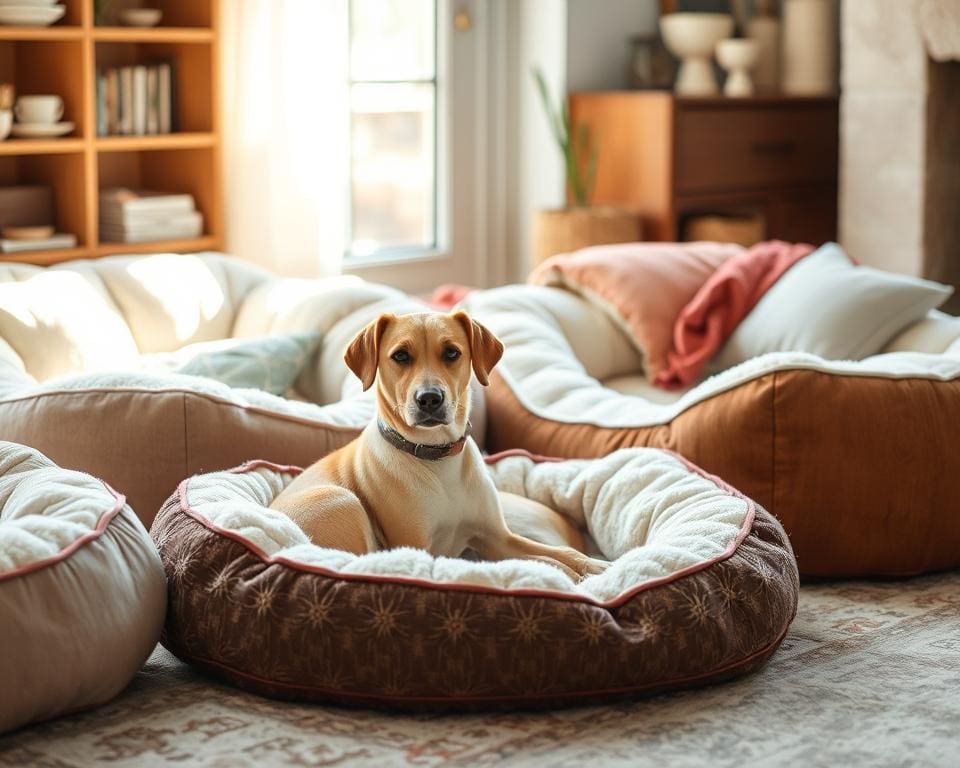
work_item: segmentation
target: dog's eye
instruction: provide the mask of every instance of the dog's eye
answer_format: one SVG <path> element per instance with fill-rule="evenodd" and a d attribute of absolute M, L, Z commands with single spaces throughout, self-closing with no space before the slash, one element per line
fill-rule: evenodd
<path fill-rule="evenodd" d="M 401 349 L 394 352 L 391 356 L 392 360 L 399 364 L 404 364 L 409 363 L 411 359 L 410 354 L 405 350 Z"/>
<path fill-rule="evenodd" d="M 458 359 L 461 355 L 460 350 L 454 347 L 446 347 L 443 351 L 443 357 L 445 360 L 452 361 Z"/>

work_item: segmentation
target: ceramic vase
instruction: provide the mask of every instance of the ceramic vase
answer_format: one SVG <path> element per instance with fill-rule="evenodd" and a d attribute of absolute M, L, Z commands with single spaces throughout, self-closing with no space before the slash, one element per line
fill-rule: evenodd
<path fill-rule="evenodd" d="M 809 96 L 829 95 L 835 92 L 836 84 L 837 40 L 837 14 L 834 0 L 784 0 L 783 8 L 782 59 L 782 86 L 785 94 Z"/>

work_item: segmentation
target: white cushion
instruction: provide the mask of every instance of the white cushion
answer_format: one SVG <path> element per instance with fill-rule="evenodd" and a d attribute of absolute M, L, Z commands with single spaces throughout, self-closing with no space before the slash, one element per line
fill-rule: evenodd
<path fill-rule="evenodd" d="M 137 346 L 124 319 L 100 279 L 83 261 L 72 271 L 51 269 L 37 270 L 24 279 L 0 282 L 0 335 L 21 360 L 27 372 L 37 379 L 42 380 L 78 370 L 96 371 L 132 364 L 138 357 Z"/>
<path fill-rule="evenodd" d="M 268 280 L 269 275 L 255 267 L 219 254 L 159 254 L 147 256 L 108 258 L 96 262 L 96 272 L 116 302 L 141 352 L 148 353 L 173 351 L 185 345 L 230 337 L 238 307 L 249 292 L 257 285 Z M 75 263 L 69 262 L 55 269 L 75 270 Z"/>
<path fill-rule="evenodd" d="M 941 305 L 953 293 L 951 287 L 909 276 L 853 265 L 838 244 L 828 243 L 790 269 L 763 297 L 741 323 L 713 361 L 711 369 L 722 370 L 764 354 L 780 351 L 799 351 L 814 354 L 826 359 L 862 359 L 878 352 L 900 331 L 925 317 L 929 311 Z"/>
<path fill-rule="evenodd" d="M 909 326 L 896 336 L 881 350 L 886 353 L 909 351 L 915 351 L 930 354 L 942 354 L 960 340 L 960 317 L 956 317 L 937 310 L 933 310 L 917 323 Z"/>

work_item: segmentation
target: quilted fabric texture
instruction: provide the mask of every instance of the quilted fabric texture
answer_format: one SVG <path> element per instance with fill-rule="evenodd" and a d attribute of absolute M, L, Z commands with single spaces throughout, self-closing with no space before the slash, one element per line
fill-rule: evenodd
<path fill-rule="evenodd" d="M 278 698 L 372 704 L 408 708 L 467 709 L 501 704 L 529 706 L 651 692 L 735 676 L 759 667 L 779 644 L 796 610 L 798 575 L 786 534 L 772 517 L 728 487 L 660 451 L 631 450 L 600 461 L 544 463 L 523 456 L 493 457 L 493 476 L 500 489 L 525 492 L 586 523 L 601 549 L 617 559 L 606 573 L 575 585 L 547 564 L 526 561 L 472 562 L 398 549 L 360 557 L 315 547 L 291 534 L 289 520 L 263 507 L 290 479 L 291 469 L 254 464 L 234 472 L 186 480 L 162 509 L 151 530 L 164 562 L 172 601 L 162 642 L 182 659 L 246 689 Z"/>
<path fill-rule="evenodd" d="M 123 497 L 92 476 L 60 468 L 31 448 L 0 440 L 0 679 L 4 688 L 0 701 L 0 732 L 28 723 L 103 703 L 121 691 L 144 661 L 158 639 L 167 603 L 162 567 L 149 536 Z"/>

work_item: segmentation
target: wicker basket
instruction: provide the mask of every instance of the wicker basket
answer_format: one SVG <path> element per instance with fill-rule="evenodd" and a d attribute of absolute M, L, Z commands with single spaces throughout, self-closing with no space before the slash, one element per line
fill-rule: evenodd
<path fill-rule="evenodd" d="M 636 212 L 617 208 L 604 207 L 550 209 L 538 212 L 535 220 L 533 257 L 535 266 L 553 255 L 571 252 L 592 245 L 640 241 L 642 237 L 642 220 Z"/>

